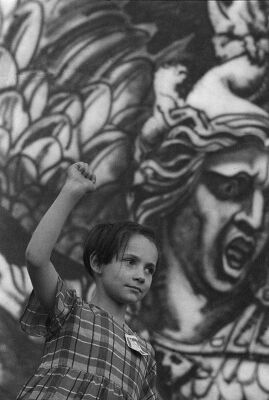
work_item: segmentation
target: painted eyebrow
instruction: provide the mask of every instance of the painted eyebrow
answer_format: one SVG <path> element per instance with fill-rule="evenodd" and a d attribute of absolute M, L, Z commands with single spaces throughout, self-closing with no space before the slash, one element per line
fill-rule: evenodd
<path fill-rule="evenodd" d="M 220 177 L 229 178 L 243 178 L 252 179 L 256 177 L 258 175 L 256 174 L 251 174 L 247 172 L 243 172 L 243 171 L 233 174 L 221 173 L 217 171 L 209 169 L 204 171 L 205 174 L 212 174 Z"/>

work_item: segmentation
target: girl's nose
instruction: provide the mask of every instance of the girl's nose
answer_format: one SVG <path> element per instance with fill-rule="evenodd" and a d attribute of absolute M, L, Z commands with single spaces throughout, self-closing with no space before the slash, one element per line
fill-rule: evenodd
<path fill-rule="evenodd" d="M 145 268 L 139 267 L 137 270 L 135 275 L 134 276 L 134 280 L 142 284 L 143 283 L 145 282 L 144 269 Z"/>
<path fill-rule="evenodd" d="M 139 275 L 140 276 L 136 276 L 134 279 L 140 283 L 141 283 L 141 284 L 145 282 L 145 278 L 143 276 Z"/>

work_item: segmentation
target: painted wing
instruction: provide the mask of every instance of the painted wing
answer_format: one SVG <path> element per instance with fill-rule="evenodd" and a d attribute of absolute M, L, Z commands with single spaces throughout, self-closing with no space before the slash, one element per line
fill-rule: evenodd
<path fill-rule="evenodd" d="M 2 204 L 20 223 L 30 233 L 64 182 L 66 167 L 75 161 L 80 160 L 90 162 L 98 178 L 98 189 L 91 199 L 85 198 L 73 214 L 62 236 L 58 249 L 76 260 L 80 257 L 82 240 L 89 225 L 97 221 L 123 219 L 128 218 L 127 197 L 131 187 L 134 168 L 134 144 L 141 127 L 152 111 L 153 99 L 152 82 L 155 59 L 147 50 L 147 45 L 156 30 L 151 24 L 134 25 L 124 9 L 127 2 L 93 0 L 89 1 L 79 0 L 45 2 L 37 1 L 13 2 L 13 10 L 5 10 L 3 2 L 2 14 L 9 12 L 9 17 L 2 31 L 3 45 L 0 49 L 0 66 L 4 72 L 0 84 L 1 151 L 2 161 L 5 166 L 1 171 L 1 178 L 4 185 Z M 163 60 L 176 50 L 172 48 L 158 54 L 158 61 Z M 181 49 L 189 42 L 184 38 Z"/>

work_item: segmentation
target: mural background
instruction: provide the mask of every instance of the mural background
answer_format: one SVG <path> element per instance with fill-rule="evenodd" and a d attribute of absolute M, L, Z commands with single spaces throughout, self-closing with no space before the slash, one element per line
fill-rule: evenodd
<path fill-rule="evenodd" d="M 160 395 L 163 400 L 192 399 L 263 400 L 269 397 L 269 356 L 267 264 L 268 230 L 268 93 L 268 1 L 140 0 L 0 0 L 0 178 L 1 182 L 0 235 L 0 399 L 13 400 L 22 384 L 38 363 L 42 347 L 42 339 L 28 337 L 20 331 L 19 318 L 32 288 L 25 267 L 24 252 L 31 233 L 63 183 L 68 165 L 78 160 L 90 162 L 98 178 L 98 189 L 93 197 L 83 199 L 68 220 L 54 255 L 54 262 L 60 274 L 86 299 L 90 299 L 93 286 L 81 263 L 81 247 L 89 226 L 102 220 L 135 219 L 151 225 L 158 231 L 163 253 L 163 261 L 150 294 L 137 308 L 129 310 L 128 318 L 131 325 L 154 343 L 158 365 Z"/>

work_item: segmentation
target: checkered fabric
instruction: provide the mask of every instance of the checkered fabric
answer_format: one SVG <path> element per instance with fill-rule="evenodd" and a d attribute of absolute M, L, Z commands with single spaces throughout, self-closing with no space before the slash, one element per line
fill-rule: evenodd
<path fill-rule="evenodd" d="M 31 335 L 47 337 L 40 365 L 35 374 L 25 384 L 17 398 L 21 400 L 77 400 L 81 399 L 86 400 L 117 400 L 122 399 L 133 400 L 159 399 L 155 389 L 156 373 L 156 366 L 153 350 L 150 344 L 137 336 L 139 345 L 147 355 L 143 355 L 129 347 L 126 342 L 125 334 L 135 334 L 126 324 L 121 325 L 114 320 L 112 316 L 97 306 L 87 303 L 77 296 L 75 291 L 67 288 L 65 283 L 59 278 L 54 311 L 49 315 L 44 311 L 33 291 L 30 297 L 28 304 L 21 319 L 21 326 L 24 331 Z"/>

